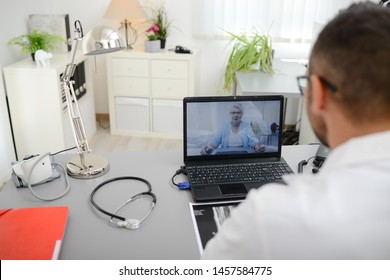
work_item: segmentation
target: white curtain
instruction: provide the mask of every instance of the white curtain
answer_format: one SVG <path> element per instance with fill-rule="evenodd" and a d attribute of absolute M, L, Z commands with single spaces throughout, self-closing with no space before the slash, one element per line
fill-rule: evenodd
<path fill-rule="evenodd" d="M 270 34 L 275 42 L 310 42 L 316 31 L 312 28 L 317 24 L 323 25 L 330 19 L 337 14 L 339 10 L 347 7 L 353 2 L 358 2 L 351 0 L 194 0 L 194 11 L 193 34 L 194 38 L 203 39 L 225 39 L 229 38 L 227 31 L 237 34 L 245 32 L 251 32 L 254 28 L 266 34 Z"/>

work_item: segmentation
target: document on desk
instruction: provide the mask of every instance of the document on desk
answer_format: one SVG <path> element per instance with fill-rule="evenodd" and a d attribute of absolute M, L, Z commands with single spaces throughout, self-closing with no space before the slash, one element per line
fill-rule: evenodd
<path fill-rule="evenodd" d="M 199 251 L 201 255 L 207 243 L 218 231 L 225 220 L 230 216 L 231 210 L 239 204 L 243 200 L 237 200 L 235 201 L 214 202 L 206 203 L 189 203 L 193 224 L 197 240 Z"/>
<path fill-rule="evenodd" d="M 0 209 L 0 260 L 43 260 L 58 259 L 69 213 L 69 206 L 53 206 L 51 207 L 17 208 L 7 209 Z"/>

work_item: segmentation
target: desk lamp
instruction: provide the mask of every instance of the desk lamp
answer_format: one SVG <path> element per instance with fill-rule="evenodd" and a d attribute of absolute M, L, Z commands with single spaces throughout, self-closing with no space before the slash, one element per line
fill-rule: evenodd
<path fill-rule="evenodd" d="M 85 179 L 94 178 L 106 174 L 109 169 L 109 164 L 107 160 L 100 156 L 92 154 L 88 144 L 83 122 L 74 90 L 73 85 L 75 81 L 71 80 L 76 68 L 75 56 L 79 42 L 82 41 L 82 49 L 84 55 L 98 55 L 118 51 L 126 48 L 124 40 L 117 32 L 109 27 L 99 26 L 88 32 L 84 38 L 82 27 L 80 21 L 75 21 L 75 36 L 69 61 L 61 78 L 61 83 L 65 91 L 69 116 L 70 117 L 72 130 L 77 144 L 77 148 L 79 156 L 69 161 L 67 165 L 67 172 L 70 176 L 81 179 Z"/>
<path fill-rule="evenodd" d="M 146 16 L 145 12 L 143 8 L 140 4 L 138 0 L 111 0 L 110 4 L 107 9 L 104 16 L 105 18 L 116 19 L 125 19 L 121 23 L 120 29 L 125 28 L 124 34 L 125 32 L 126 44 L 128 49 L 133 49 L 132 45 L 135 43 L 138 37 L 137 31 L 132 27 L 131 23 L 126 19 L 131 18 L 131 19 L 140 18 L 145 18 Z"/>

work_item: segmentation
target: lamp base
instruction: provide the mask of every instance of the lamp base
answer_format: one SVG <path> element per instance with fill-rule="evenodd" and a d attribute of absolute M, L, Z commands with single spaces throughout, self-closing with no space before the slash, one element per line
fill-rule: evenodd
<path fill-rule="evenodd" d="M 70 160 L 67 165 L 67 173 L 72 177 L 79 179 L 88 179 L 95 178 L 101 176 L 105 174 L 109 171 L 109 162 L 103 157 L 96 155 L 87 153 L 82 155 L 81 155 Z M 87 167 L 83 167 L 83 165 L 81 162 L 81 157 L 85 158 L 84 159 L 84 165 Z"/>

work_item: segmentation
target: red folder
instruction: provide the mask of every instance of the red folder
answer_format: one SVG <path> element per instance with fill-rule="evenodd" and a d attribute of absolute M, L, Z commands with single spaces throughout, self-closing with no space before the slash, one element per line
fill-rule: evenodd
<path fill-rule="evenodd" d="M 19 259 L 28 260 L 34 259 L 39 260 L 58 259 L 69 212 L 68 206 L 60 206 L 56 207 L 51 207 L 20 208 L 10 209 L 0 209 L 0 260 L 15 260 Z"/>

